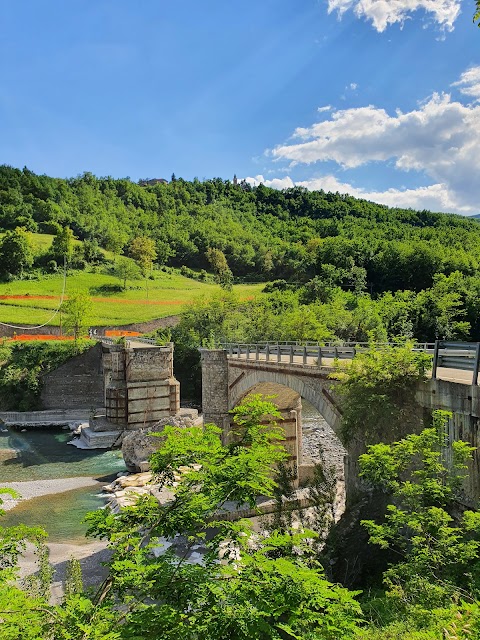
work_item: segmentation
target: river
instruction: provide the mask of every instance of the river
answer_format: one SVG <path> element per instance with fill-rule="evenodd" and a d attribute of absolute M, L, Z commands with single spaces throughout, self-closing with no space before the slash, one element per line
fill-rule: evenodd
<path fill-rule="evenodd" d="M 17 506 L 5 513 L 0 522 L 3 527 L 21 523 L 41 526 L 48 532 L 50 542 L 65 542 L 81 544 L 86 541 L 85 537 L 86 525 L 81 522 L 87 512 L 103 506 L 104 502 L 100 495 L 102 485 L 109 483 L 118 472 L 125 470 L 124 462 L 120 451 L 102 450 L 83 450 L 66 444 L 72 437 L 71 432 L 60 429 L 51 429 L 45 430 L 35 429 L 24 431 L 9 429 L 0 432 L 0 483 L 39 481 L 68 478 L 93 478 L 91 486 L 83 487 L 21 501 Z"/>

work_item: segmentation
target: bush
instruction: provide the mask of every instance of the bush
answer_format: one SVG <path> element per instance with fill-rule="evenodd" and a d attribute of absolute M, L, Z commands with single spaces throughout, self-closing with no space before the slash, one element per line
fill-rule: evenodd
<path fill-rule="evenodd" d="M 344 438 L 347 442 L 355 435 L 361 436 L 367 443 L 381 440 L 383 435 L 388 433 L 390 439 L 416 430 L 422 425 L 423 414 L 415 401 L 415 390 L 418 382 L 426 379 L 426 372 L 431 365 L 431 356 L 422 352 L 412 351 L 413 344 L 407 343 L 401 347 L 386 346 L 377 347 L 373 344 L 366 352 L 360 352 L 349 364 L 339 365 L 331 377 L 340 380 L 341 384 L 337 390 L 343 399 L 342 408 L 344 413 L 342 424 Z"/>
<path fill-rule="evenodd" d="M 46 266 L 48 272 L 53 273 L 57 272 L 58 268 L 57 262 L 56 261 L 52 259 L 53 260 L 49 260 Z"/>
<path fill-rule="evenodd" d="M 105 284 L 89 288 L 89 293 L 92 295 L 104 296 L 108 295 L 121 293 L 124 291 L 123 287 L 119 284 Z"/>
<path fill-rule="evenodd" d="M 265 293 L 272 293 L 275 291 L 285 291 L 290 289 L 294 289 L 295 285 L 291 285 L 284 280 L 280 279 L 281 280 L 276 280 L 265 285 L 262 291 Z"/>

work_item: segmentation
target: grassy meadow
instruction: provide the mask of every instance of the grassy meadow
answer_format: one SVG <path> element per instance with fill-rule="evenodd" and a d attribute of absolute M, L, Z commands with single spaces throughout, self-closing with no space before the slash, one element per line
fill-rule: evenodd
<path fill-rule="evenodd" d="M 184 304 L 204 295 L 208 296 L 221 289 L 218 285 L 199 282 L 175 273 L 171 274 L 160 271 L 155 272 L 155 279 L 129 281 L 127 290 L 108 292 L 108 288 L 113 288 L 120 283 L 118 279 L 110 275 L 82 271 L 70 273 L 67 277 L 66 293 L 83 292 L 92 297 L 93 311 L 89 324 L 102 326 L 109 325 L 123 325 L 136 322 L 141 322 L 180 313 Z M 22 280 L 5 283 L 0 283 L 0 320 L 7 323 L 31 325 L 42 324 L 47 321 L 58 306 L 63 284 L 63 274 L 57 274 L 36 280 Z M 234 290 L 242 297 L 251 297 L 261 290 L 262 284 L 235 285 Z M 48 323 L 56 326 L 60 324 L 60 313 Z"/>
<path fill-rule="evenodd" d="M 106 273 L 104 266 L 86 271 L 69 271 L 67 276 L 66 295 L 79 292 L 85 293 L 92 298 L 93 310 L 89 320 L 91 325 L 108 326 L 118 326 L 150 320 L 180 313 L 185 304 L 203 296 L 209 296 L 221 288 L 216 284 L 200 282 L 183 276 L 176 272 L 170 273 L 159 270 L 153 272 L 154 279 L 128 280 L 126 291 L 118 290 L 122 283 L 118 278 Z M 63 287 L 63 270 L 59 269 L 58 273 L 40 276 L 34 279 L 16 280 L 0 284 L 0 322 L 22 325 L 39 325 L 47 322 L 51 325 L 60 325 L 61 318 L 59 313 L 49 321 L 54 310 L 58 307 Z M 48 234 L 32 234 L 31 240 L 34 253 L 38 255 L 46 252 L 51 245 L 53 236 Z M 242 297 L 248 298 L 259 292 L 262 287 L 261 283 L 250 285 L 235 285 L 234 290 Z M 102 250 L 108 260 L 113 261 L 115 256 L 111 253 Z"/>

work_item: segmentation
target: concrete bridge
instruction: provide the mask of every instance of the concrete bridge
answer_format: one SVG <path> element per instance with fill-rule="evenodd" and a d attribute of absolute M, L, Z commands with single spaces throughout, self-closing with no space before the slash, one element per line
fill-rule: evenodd
<path fill-rule="evenodd" d="M 284 418 L 283 425 L 286 432 L 286 442 L 299 485 L 311 476 L 314 464 L 319 462 L 334 469 L 339 485 L 345 487 L 346 499 L 353 499 L 363 487 L 358 474 L 358 456 L 365 451 L 367 443 L 361 437 L 343 443 L 341 429 L 342 415 L 341 402 L 335 392 L 337 382 L 329 377 L 336 359 L 352 359 L 360 347 L 348 345 L 340 347 L 330 346 L 286 344 L 259 344 L 253 345 L 226 345 L 222 349 L 201 350 L 202 368 L 202 400 L 205 422 L 212 422 L 222 428 L 226 437 L 230 427 L 230 411 L 245 397 L 251 393 L 274 395 Z M 480 360 L 480 343 L 437 343 L 415 347 L 432 353 L 432 370 L 430 379 L 418 384 L 415 401 L 421 412 L 428 416 L 435 408 L 452 411 L 453 416 L 449 423 L 449 440 L 462 439 L 477 447 L 480 412 L 480 389 L 477 384 Z M 302 405 L 312 406 L 320 415 L 316 427 L 319 432 L 317 458 L 307 444 L 313 433 L 306 433 L 302 418 Z M 465 488 L 467 500 L 476 500 L 480 495 L 480 453 L 476 450 L 471 467 L 469 480 Z M 386 442 L 391 441 L 392 437 L 387 432 L 380 438 Z"/>

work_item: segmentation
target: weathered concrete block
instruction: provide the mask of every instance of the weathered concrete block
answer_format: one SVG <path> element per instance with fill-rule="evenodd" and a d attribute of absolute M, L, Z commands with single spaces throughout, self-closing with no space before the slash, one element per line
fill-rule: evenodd
<path fill-rule="evenodd" d="M 173 376 L 173 347 L 159 347 L 155 348 L 147 347 L 143 348 L 126 349 L 126 379 L 130 382 L 166 379 Z"/>
<path fill-rule="evenodd" d="M 105 388 L 105 401 L 107 418 L 118 423 L 123 422 L 130 429 L 141 428 L 176 412 L 179 407 L 179 383 L 173 376 L 173 344 L 165 347 L 147 346 L 136 346 L 132 348 L 126 348 L 122 345 L 104 346 L 106 390 Z"/>
<path fill-rule="evenodd" d="M 152 384 L 138 385 L 135 387 L 128 385 L 128 397 L 129 403 L 136 401 L 146 401 L 152 398 L 169 397 L 170 393 L 170 385 L 167 379 L 165 382 L 158 384 Z"/>
<path fill-rule="evenodd" d="M 163 397 L 151 398 L 144 398 L 136 400 L 129 400 L 128 405 L 128 413 L 129 415 L 137 413 L 145 414 L 144 413 L 150 414 L 159 410 L 167 410 L 169 414 L 170 404 L 170 399 L 168 395 Z"/>

